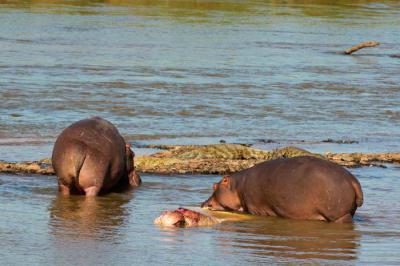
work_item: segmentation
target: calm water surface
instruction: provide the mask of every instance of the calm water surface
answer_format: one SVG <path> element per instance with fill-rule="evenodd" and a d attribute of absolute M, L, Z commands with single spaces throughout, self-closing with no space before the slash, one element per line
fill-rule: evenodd
<path fill-rule="evenodd" d="M 398 126 L 400 119 L 400 59 L 394 56 L 400 54 L 399 44 L 400 4 L 396 1 L 249 1 L 84 1 L 80 2 L 60 1 L 30 1 L 19 3 L 0 1 L 0 46 L 2 54 L 0 61 L 0 121 L 1 143 L 52 141 L 59 131 L 71 122 L 93 115 L 101 115 L 116 123 L 126 137 L 133 141 L 166 138 L 178 141 L 182 138 L 200 142 L 204 139 L 253 140 L 258 138 L 320 140 L 327 137 L 338 138 L 350 138 L 391 149 L 400 147 L 400 131 Z M 361 51 L 353 56 L 344 56 L 339 52 L 364 40 L 377 40 L 383 43 L 382 47 Z"/>
<path fill-rule="evenodd" d="M 72 262 L 79 265 L 130 265 L 134 264 L 215 265 L 234 265 L 270 263 L 308 263 L 346 265 L 372 263 L 383 265 L 394 265 L 400 263 L 398 251 L 400 244 L 400 203 L 400 180 L 398 176 L 399 168 L 388 168 L 383 171 L 377 168 L 353 169 L 363 186 L 366 200 L 363 207 L 357 213 L 354 225 L 339 225 L 308 221 L 296 221 L 272 218 L 259 218 L 238 222 L 226 222 L 212 227 L 170 230 L 161 228 L 152 224 L 154 218 L 158 216 L 162 210 L 173 209 L 179 206 L 195 206 L 207 198 L 211 191 L 211 184 L 220 178 L 216 176 L 166 176 L 144 175 L 142 187 L 126 194 L 112 194 L 94 199 L 87 199 L 78 196 L 69 198 L 58 197 L 55 177 L 33 176 L 0 176 L 0 211 L 2 215 L 0 222 L 0 255 L 4 264 L 25 264 L 28 259 L 31 264 L 65 265 Z"/>
<path fill-rule="evenodd" d="M 278 146 L 293 145 L 319 152 L 333 151 L 392 152 L 400 150 L 400 52 L 399 45 L 400 5 L 397 1 L 178 1 L 0 1 L 0 160 L 17 161 L 49 157 L 56 135 L 73 121 L 99 114 L 115 123 L 127 140 L 135 144 L 160 143 L 214 143 L 222 139 L 232 142 L 247 142 L 266 149 Z M 0 175 L 0 264 L 37 265 L 93 264 L 108 265 L 157 264 L 234 265 L 271 263 L 368 264 L 400 265 L 400 167 L 392 166 L 387 168 L 364 168 L 350 170 L 359 178 L 365 193 L 365 204 L 358 212 L 353 227 L 314 222 L 294 221 L 268 218 L 226 223 L 207 228 L 166 230 L 153 225 L 152 221 L 163 210 L 180 206 L 196 206 L 209 195 L 217 176 L 167 176 L 143 175 L 143 187 L 129 193 L 109 195 L 89 200 L 80 197 L 58 198 L 55 177 Z M 344 56 L 339 52 L 365 39 L 383 42 L 380 47 L 362 50 L 352 56 Z M 326 138 L 358 140 L 359 144 L 341 145 L 319 143 Z M 279 143 L 265 144 L 259 139 L 272 139 Z M 138 154 L 147 153 L 145 149 L 136 149 Z"/>

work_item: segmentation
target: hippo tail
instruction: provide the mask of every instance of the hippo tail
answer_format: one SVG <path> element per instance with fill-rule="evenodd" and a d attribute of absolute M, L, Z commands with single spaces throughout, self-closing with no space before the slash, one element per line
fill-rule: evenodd
<path fill-rule="evenodd" d="M 351 182 L 355 192 L 355 198 L 357 207 L 361 207 L 363 203 L 363 194 L 360 183 L 359 182 L 355 177 Z"/>
<path fill-rule="evenodd" d="M 76 156 L 75 161 L 75 169 L 74 182 L 76 187 L 78 188 L 79 186 L 79 178 L 80 172 L 84 163 L 85 159 L 86 159 L 86 155 L 85 153 L 81 153 L 80 156 Z"/>

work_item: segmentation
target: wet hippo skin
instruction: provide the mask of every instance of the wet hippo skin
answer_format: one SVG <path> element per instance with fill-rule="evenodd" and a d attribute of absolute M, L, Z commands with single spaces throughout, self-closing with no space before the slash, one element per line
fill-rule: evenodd
<path fill-rule="evenodd" d="M 76 194 L 84 194 L 87 196 L 94 196 L 100 193 L 107 192 L 113 189 L 121 189 L 139 186 L 141 182 L 139 175 L 135 171 L 133 162 L 134 156 L 129 144 L 126 144 L 123 138 L 119 133 L 116 127 L 106 120 L 99 117 L 88 118 L 75 123 L 66 128 L 58 137 L 54 146 L 52 157 L 52 164 L 58 179 L 59 190 L 63 195 Z"/>
<path fill-rule="evenodd" d="M 196 211 L 183 208 L 179 208 L 172 211 L 165 211 L 161 213 L 161 215 L 154 220 L 154 223 L 162 226 L 175 227 L 188 227 L 205 226 L 209 226 L 220 222 L 218 219 L 201 213 Z"/>
<path fill-rule="evenodd" d="M 250 168 L 225 177 L 218 183 L 214 184 L 214 191 L 210 198 L 203 203 L 201 207 L 207 207 L 212 210 L 230 210 L 264 216 L 275 216 L 293 219 L 304 219 L 343 223 L 352 222 L 352 218 L 357 208 L 363 204 L 363 193 L 359 182 L 352 174 L 342 167 L 329 161 L 309 156 L 302 156 L 288 159 L 280 159 L 261 163 Z"/>

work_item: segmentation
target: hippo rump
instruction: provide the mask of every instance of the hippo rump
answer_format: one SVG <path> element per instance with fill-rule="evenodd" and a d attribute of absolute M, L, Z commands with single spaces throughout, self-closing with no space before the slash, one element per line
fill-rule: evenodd
<path fill-rule="evenodd" d="M 263 216 L 275 216 L 293 219 L 320 220 L 329 222 L 346 223 L 352 222 L 352 218 L 357 208 L 363 204 L 363 193 L 359 182 L 352 174 L 342 167 L 326 160 L 310 156 L 302 156 L 300 157 L 279 159 L 258 164 L 250 168 L 238 172 L 230 176 L 223 177 L 221 181 L 213 185 L 214 191 L 210 198 L 203 203 L 201 207 L 207 207 L 211 210 L 227 210 L 248 213 Z"/>
<path fill-rule="evenodd" d="M 52 164 L 58 179 L 59 190 L 63 195 L 76 194 L 84 194 L 87 196 L 95 196 L 100 193 L 107 192 L 113 189 L 121 189 L 139 186 L 141 182 L 140 176 L 135 171 L 133 162 L 134 156 L 129 144 L 126 144 L 123 138 L 119 133 L 115 126 L 106 120 L 99 117 L 94 117 L 76 122 L 65 129 L 58 137 L 55 143 L 52 156 Z"/>

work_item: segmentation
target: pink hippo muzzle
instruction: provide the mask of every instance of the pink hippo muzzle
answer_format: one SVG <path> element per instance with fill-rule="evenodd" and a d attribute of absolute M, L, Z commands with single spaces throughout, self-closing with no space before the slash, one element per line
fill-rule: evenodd
<path fill-rule="evenodd" d="M 177 210 L 171 211 L 166 211 L 162 212 L 160 216 L 154 220 L 154 223 L 162 226 L 175 227 L 186 227 L 203 226 L 207 226 L 215 224 L 220 222 L 216 218 L 205 215 L 198 212 L 183 208 L 178 208 Z"/>

